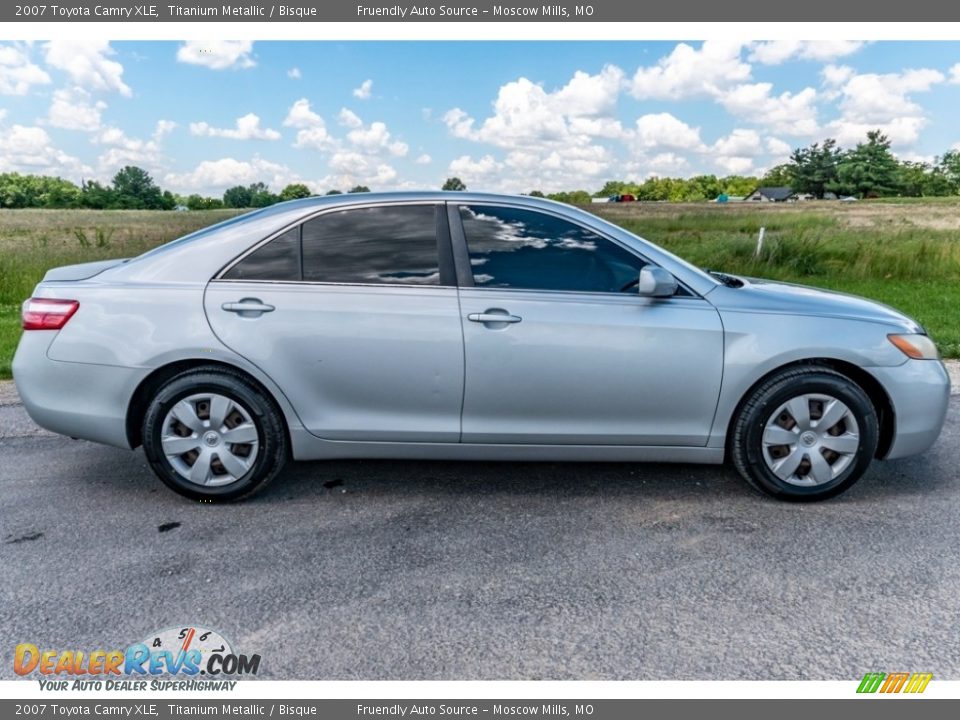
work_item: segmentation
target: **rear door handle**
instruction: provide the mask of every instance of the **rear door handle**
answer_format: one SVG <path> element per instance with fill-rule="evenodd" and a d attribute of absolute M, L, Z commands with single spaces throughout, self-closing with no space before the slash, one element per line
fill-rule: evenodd
<path fill-rule="evenodd" d="M 467 316 L 469 321 L 481 323 L 518 323 L 522 321 L 521 317 L 510 314 L 506 311 L 498 308 L 493 308 L 481 313 L 472 313 Z"/>
<path fill-rule="evenodd" d="M 244 298 L 237 302 L 227 302 L 222 304 L 221 307 L 224 311 L 236 313 L 240 314 L 241 316 L 254 317 L 267 312 L 271 312 L 275 310 L 275 306 L 261 302 L 258 298 Z"/>

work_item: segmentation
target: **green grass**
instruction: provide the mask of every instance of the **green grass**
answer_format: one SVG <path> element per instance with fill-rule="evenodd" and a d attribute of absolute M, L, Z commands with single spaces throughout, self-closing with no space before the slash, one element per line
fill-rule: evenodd
<path fill-rule="evenodd" d="M 21 331 L 19 307 L 0 307 L 0 378 L 9 379 L 11 375 L 11 367 L 13 356 Z"/>
<path fill-rule="evenodd" d="M 944 357 L 960 357 L 960 200 L 938 199 L 934 201 L 833 203 L 821 202 L 771 206 L 739 205 L 646 203 L 588 206 L 590 210 L 674 252 L 701 267 L 834 289 L 875 299 L 898 308 L 920 321 L 935 339 Z M 0 215 L 0 377 L 9 378 L 11 360 L 19 334 L 19 305 L 50 267 L 137 254 L 199 228 L 229 217 L 237 211 L 206 211 L 198 212 L 1 210 Z M 759 228 L 766 228 L 763 252 L 754 257 Z"/>

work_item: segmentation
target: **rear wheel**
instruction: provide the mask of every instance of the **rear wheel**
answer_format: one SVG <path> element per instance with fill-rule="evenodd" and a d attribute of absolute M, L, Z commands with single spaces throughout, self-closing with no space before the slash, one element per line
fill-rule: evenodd
<path fill-rule="evenodd" d="M 270 397 L 239 373 L 217 368 L 199 368 L 181 373 L 162 386 L 153 397 L 144 418 L 143 435 L 145 453 L 153 470 L 163 482 L 177 493 L 193 499 L 228 501 L 247 496 L 262 488 L 281 471 L 288 454 L 286 433 L 280 412 Z"/>
<path fill-rule="evenodd" d="M 869 397 L 856 383 L 829 368 L 810 366 L 783 371 L 765 382 L 752 393 L 735 418 L 731 447 L 732 459 L 739 472 L 755 488 L 780 499 L 792 501 L 815 501 L 835 496 L 852 486 L 867 470 L 876 451 L 878 439 L 878 418 Z"/>

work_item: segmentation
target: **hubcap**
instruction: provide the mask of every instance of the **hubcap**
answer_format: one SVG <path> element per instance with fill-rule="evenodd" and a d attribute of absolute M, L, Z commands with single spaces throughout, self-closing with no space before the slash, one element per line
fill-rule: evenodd
<path fill-rule="evenodd" d="M 853 413 L 842 401 L 826 394 L 806 394 L 791 399 L 779 407 L 766 422 L 762 439 L 763 457 L 769 469 L 780 479 L 793 485 L 809 487 L 826 484 L 840 475 L 854 460 L 860 445 L 859 427 Z"/>
<path fill-rule="evenodd" d="M 163 452 L 175 472 L 188 482 L 209 487 L 227 485 L 243 478 L 254 465 L 259 452 L 259 434 L 249 411 L 236 401 L 217 393 L 198 393 L 182 399 L 169 410 L 164 419 L 161 437 Z"/>

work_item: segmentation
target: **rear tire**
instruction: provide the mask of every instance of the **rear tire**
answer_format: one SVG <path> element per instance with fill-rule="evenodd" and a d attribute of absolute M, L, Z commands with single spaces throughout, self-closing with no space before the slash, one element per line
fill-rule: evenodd
<path fill-rule="evenodd" d="M 164 484 L 179 494 L 197 500 L 221 502 L 237 500 L 251 495 L 261 489 L 280 473 L 288 458 L 288 439 L 281 412 L 271 397 L 240 373 L 222 368 L 207 367 L 188 370 L 175 376 L 157 390 L 150 402 L 143 421 L 142 432 L 144 451 L 152 469 Z"/>
<path fill-rule="evenodd" d="M 803 366 L 782 371 L 765 381 L 751 393 L 735 417 L 730 445 L 731 457 L 736 468 L 753 488 L 781 500 L 799 502 L 819 501 L 838 495 L 853 485 L 867 470 L 876 452 L 879 434 L 879 424 L 875 409 L 863 389 L 847 377 L 829 368 L 820 366 Z"/>

